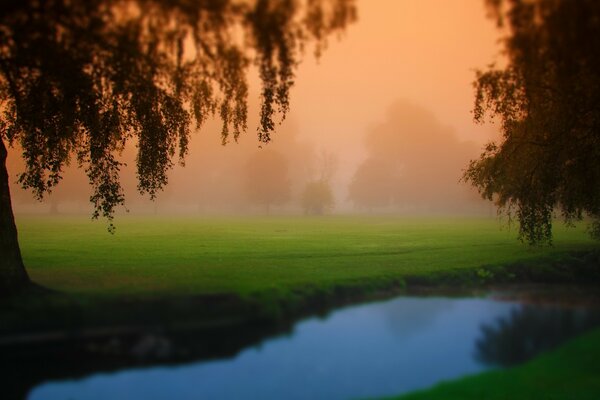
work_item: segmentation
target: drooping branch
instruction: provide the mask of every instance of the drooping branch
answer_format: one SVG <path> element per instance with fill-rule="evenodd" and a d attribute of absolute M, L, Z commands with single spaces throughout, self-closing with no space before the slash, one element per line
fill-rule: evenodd
<path fill-rule="evenodd" d="M 258 66 L 262 86 L 259 137 L 260 142 L 269 142 L 279 118 L 284 118 L 289 110 L 290 91 L 303 46 L 310 42 L 323 47 L 327 37 L 342 30 L 357 17 L 353 0 L 197 0 L 54 0 L 21 2 L 8 0 L 0 5 L 1 100 L 4 105 L 2 120 L 6 127 L 2 136 L 23 149 L 26 168 L 19 180 L 24 187 L 29 188 L 40 198 L 60 181 L 64 166 L 73 155 L 86 170 L 93 189 L 94 216 L 112 218 L 115 208 L 125 201 L 120 183 L 118 153 L 132 140 L 138 147 L 137 159 L 138 189 L 152 197 L 168 183 L 168 172 L 177 156 L 184 162 L 192 124 L 198 129 L 214 113 L 223 121 L 222 138 L 225 143 L 247 129 L 248 71 L 254 65 Z"/>
<path fill-rule="evenodd" d="M 600 57 L 597 51 L 600 45 L 600 3 L 593 0 L 571 1 L 567 0 L 486 0 L 497 23 L 507 28 L 508 33 L 502 43 L 508 62 L 504 69 L 491 68 L 478 74 L 475 84 L 475 120 L 481 123 L 487 113 L 500 120 L 503 135 L 500 141 L 489 146 L 476 161 L 472 161 L 463 178 L 478 188 L 483 197 L 496 200 L 498 205 L 509 210 L 514 209 L 520 223 L 520 239 L 533 244 L 550 243 L 552 235 L 552 222 L 554 210 L 558 208 L 567 223 L 580 219 L 586 214 L 596 219 L 600 208 L 600 108 Z"/>

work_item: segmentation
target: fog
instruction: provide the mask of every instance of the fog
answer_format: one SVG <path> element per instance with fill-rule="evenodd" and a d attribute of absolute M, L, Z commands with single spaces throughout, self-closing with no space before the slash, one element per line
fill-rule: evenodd
<path fill-rule="evenodd" d="M 169 184 L 154 202 L 136 193 L 134 145 L 125 150 L 120 159 L 128 164 L 121 173 L 126 195 L 126 208 L 133 214 L 205 213 L 228 214 L 300 214 L 308 212 L 303 204 L 308 183 L 323 182 L 331 189 L 333 204 L 325 209 L 327 213 L 374 212 L 394 212 L 408 214 L 489 213 L 491 208 L 471 189 L 458 181 L 470 158 L 477 157 L 484 143 L 495 136 L 494 126 L 475 125 L 472 120 L 474 70 L 498 59 L 497 46 L 498 35 L 493 22 L 487 19 L 483 0 L 378 0 L 358 0 L 359 20 L 338 40 L 331 40 L 322 57 L 316 60 L 308 48 L 296 77 L 296 84 L 292 91 L 291 112 L 278 128 L 271 143 L 260 148 L 255 134 L 258 111 L 258 80 L 251 77 L 249 130 L 236 141 L 222 146 L 219 121 L 211 120 L 192 137 L 185 167 L 176 165 L 169 174 Z M 17 173 L 24 168 L 17 149 L 10 149 L 8 158 L 15 212 L 92 213 L 85 172 L 72 165 L 65 170 L 63 182 L 41 204 L 16 184 Z"/>
<path fill-rule="evenodd" d="M 356 169 L 349 186 L 349 197 L 356 207 L 365 210 L 393 210 L 404 213 L 433 214 L 463 213 L 484 213 L 489 209 L 472 188 L 461 182 L 462 173 L 469 161 L 478 156 L 479 148 L 474 142 L 460 140 L 452 128 L 441 124 L 432 112 L 423 107 L 401 100 L 391 106 L 384 121 L 372 127 L 366 136 L 365 145 L 367 157 Z"/>

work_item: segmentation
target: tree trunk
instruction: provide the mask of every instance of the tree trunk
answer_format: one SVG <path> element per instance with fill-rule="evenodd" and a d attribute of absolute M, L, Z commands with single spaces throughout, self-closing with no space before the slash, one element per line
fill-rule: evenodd
<path fill-rule="evenodd" d="M 18 242 L 17 231 L 13 214 L 10 194 L 8 173 L 6 165 L 7 151 L 3 139 L 0 137 L 0 296 L 6 295 L 19 289 L 29 283 L 29 278 L 23 264 Z"/>

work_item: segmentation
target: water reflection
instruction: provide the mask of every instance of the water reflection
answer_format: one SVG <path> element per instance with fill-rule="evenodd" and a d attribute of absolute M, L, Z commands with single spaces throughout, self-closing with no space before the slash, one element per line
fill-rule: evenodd
<path fill-rule="evenodd" d="M 554 348 L 569 339 L 576 336 L 593 327 L 600 325 L 600 313 L 582 308 L 571 308 L 563 309 L 554 307 L 526 305 L 515 306 L 507 316 L 500 316 L 492 324 L 482 324 L 481 329 L 481 336 L 476 343 L 476 358 L 483 363 L 497 366 L 508 367 L 524 362 L 543 352 Z"/>
<path fill-rule="evenodd" d="M 403 298 L 404 301 L 396 303 L 387 307 L 382 307 L 377 310 L 382 313 L 390 332 L 399 338 L 406 339 L 428 330 L 442 314 L 450 312 L 455 303 L 445 298 L 431 298 L 426 301 L 422 298 Z"/>
<path fill-rule="evenodd" d="M 161 399 L 166 398 L 189 399 L 343 399 L 387 396 L 424 388 L 443 380 L 449 380 L 488 369 L 495 365 L 510 365 L 557 344 L 571 334 L 576 334 L 598 322 L 598 317 L 582 308 L 568 310 L 541 306 L 522 306 L 517 303 L 483 299 L 411 298 L 404 297 L 384 302 L 346 308 L 332 313 L 325 318 L 312 318 L 297 323 L 288 335 L 264 340 L 258 345 L 248 347 L 230 358 L 210 361 L 189 352 L 185 359 L 197 361 L 167 368 L 169 354 L 177 354 L 181 345 L 174 338 L 161 355 L 168 358 L 156 362 L 154 367 L 123 370 L 111 373 L 96 373 L 77 380 L 61 378 L 48 372 L 46 382 L 33 388 L 27 397 L 31 399 Z M 237 335 L 243 337 L 246 333 L 238 330 Z M 86 365 L 92 365 L 94 360 L 87 360 Z M 188 344 L 188 351 L 195 347 Z"/>

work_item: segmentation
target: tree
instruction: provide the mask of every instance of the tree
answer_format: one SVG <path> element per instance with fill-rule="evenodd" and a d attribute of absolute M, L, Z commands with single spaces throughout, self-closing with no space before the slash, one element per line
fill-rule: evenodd
<path fill-rule="evenodd" d="M 334 153 L 322 150 L 315 160 L 315 169 L 311 172 L 312 179 L 305 185 L 301 199 L 303 209 L 306 214 L 321 215 L 332 210 L 335 202 L 333 192 L 331 188 L 331 182 L 338 166 L 338 159 Z"/>
<path fill-rule="evenodd" d="M 350 197 L 356 205 L 369 208 L 382 207 L 393 207 L 399 210 L 417 212 L 452 212 L 468 210 L 472 212 L 478 209 L 478 203 L 483 203 L 472 188 L 459 182 L 465 163 L 478 153 L 477 145 L 459 140 L 454 130 L 438 120 L 433 112 L 423 107 L 404 100 L 398 100 L 390 107 L 384 120 L 370 129 L 365 137 L 366 141 L 367 158 L 358 168 L 349 189 Z"/>
<path fill-rule="evenodd" d="M 482 123 L 488 114 L 500 121 L 503 135 L 499 141 L 488 144 L 478 160 L 472 160 L 463 178 L 478 188 L 484 198 L 495 201 L 500 208 L 518 219 L 520 240 L 533 244 L 551 243 L 554 210 L 559 210 L 567 223 L 579 220 L 586 214 L 592 217 L 591 234 L 600 238 L 600 51 L 600 2 L 593 0 L 513 0 L 506 2 L 499 0 L 486 0 L 498 24 L 508 30 L 502 44 L 508 62 L 502 69 L 492 65 L 488 70 L 477 73 L 474 119 Z"/>
<path fill-rule="evenodd" d="M 353 202 L 355 206 L 368 209 L 370 212 L 373 208 L 386 207 L 392 204 L 394 189 L 397 183 L 397 170 L 386 160 L 371 157 L 364 161 L 357 169 L 349 186 L 349 199 Z"/>
<path fill-rule="evenodd" d="M 311 181 L 307 183 L 302 194 L 302 206 L 306 214 L 321 215 L 331 210 L 334 204 L 334 200 L 332 190 L 329 182 L 325 180 L 317 180 L 315 181 Z"/>
<path fill-rule="evenodd" d="M 277 112 L 284 116 L 289 107 L 289 94 L 301 49 L 307 41 L 314 41 L 318 53 L 330 34 L 341 30 L 356 17 L 353 0 L 259 0 L 246 2 L 233 0 L 36 0 L 30 1 L 6 0 L 0 6 L 0 165 L 0 290 L 5 292 L 29 282 L 21 258 L 11 203 L 6 166 L 7 145 L 20 144 L 27 168 L 18 181 L 40 198 L 59 182 L 65 163 L 73 154 L 86 172 L 93 190 L 90 200 L 94 206 L 94 217 L 103 216 L 111 220 L 116 207 L 125 201 L 118 176 L 121 166 L 118 154 L 129 140 L 138 144 L 137 163 L 138 190 L 153 197 L 167 182 L 167 173 L 177 152 L 181 161 L 186 154 L 191 121 L 199 128 L 209 115 L 217 113 L 222 121 L 222 135 L 224 143 L 231 135 L 234 139 L 246 128 L 248 83 L 247 71 L 256 64 L 262 84 L 259 140 L 266 143 L 274 130 Z"/>
<path fill-rule="evenodd" d="M 264 206 L 268 215 L 272 205 L 280 205 L 286 203 L 290 198 L 290 180 L 288 174 L 288 163 L 285 157 L 280 153 L 274 150 L 268 149 L 262 149 L 255 152 L 250 158 L 247 163 L 245 175 L 245 186 L 248 199 L 252 203 Z"/>

